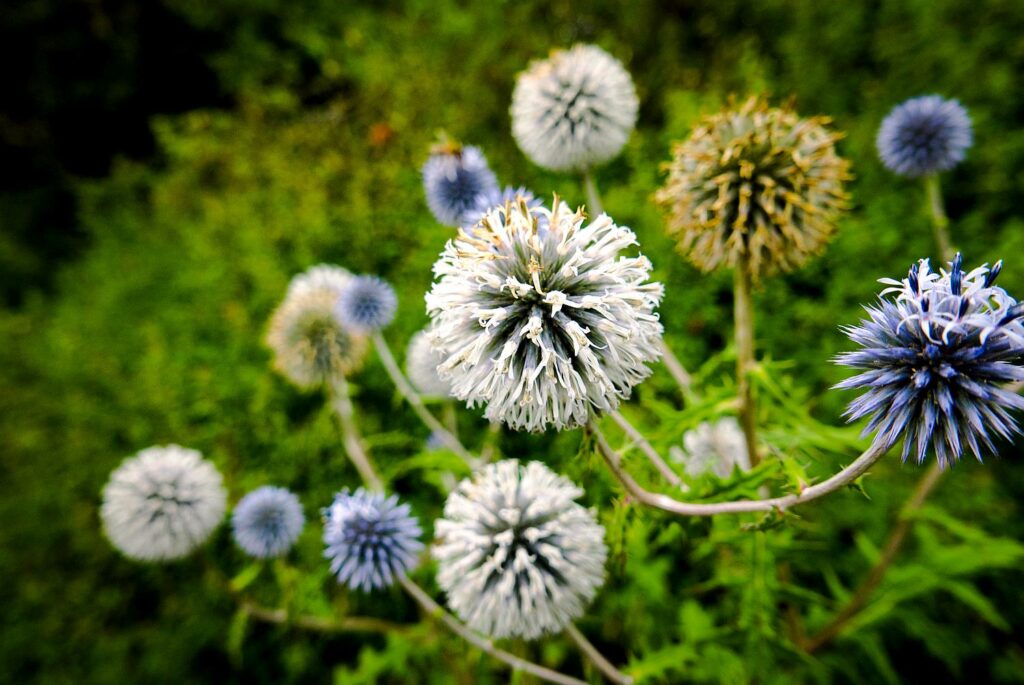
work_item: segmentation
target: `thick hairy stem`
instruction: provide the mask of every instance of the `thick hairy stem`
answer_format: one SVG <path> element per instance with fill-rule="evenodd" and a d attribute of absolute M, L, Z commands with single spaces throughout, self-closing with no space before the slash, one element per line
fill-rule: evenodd
<path fill-rule="evenodd" d="M 331 402 L 340 423 L 344 447 L 351 461 L 368 487 L 377 491 L 383 491 L 383 484 L 362 444 L 354 419 L 354 410 L 347 381 L 340 374 L 330 383 Z"/>
<path fill-rule="evenodd" d="M 668 371 L 682 391 L 685 397 L 692 394 L 692 377 L 673 352 L 664 340 L 660 340 L 660 346 L 662 357 L 662 361 Z"/>
<path fill-rule="evenodd" d="M 373 333 L 373 343 L 386 370 L 399 392 L 425 425 L 438 436 L 445 446 L 463 459 L 474 471 L 479 465 L 479 460 L 470 453 L 455 436 L 440 423 L 426 408 L 419 394 L 404 376 L 397 364 L 387 344 L 379 333 Z"/>
<path fill-rule="evenodd" d="M 510 666 L 513 670 L 528 673 L 545 681 L 562 685 L 588 685 L 583 681 L 528 661 L 495 646 L 492 640 L 477 633 L 466 626 L 446 611 L 427 593 L 414 582 L 404 576 L 399 578 L 401 585 L 412 598 L 417 601 L 428 615 L 439 620 L 454 633 L 479 649 Z"/>
<path fill-rule="evenodd" d="M 603 206 L 592 173 L 590 169 L 586 169 L 581 173 L 587 196 L 589 216 L 596 217 L 603 213 Z"/>
<path fill-rule="evenodd" d="M 840 635 L 849 622 L 865 608 L 870 597 L 880 584 L 905 542 L 914 524 L 915 518 L 911 515 L 920 510 L 928 496 L 938 483 L 943 472 L 937 463 L 932 463 L 918 484 L 900 513 L 898 521 L 890 533 L 879 558 L 846 604 L 834 618 L 819 632 L 806 640 L 803 646 L 806 652 L 812 653 L 818 650 Z"/>
<path fill-rule="evenodd" d="M 615 668 L 601 653 L 571 622 L 565 629 L 566 634 L 573 640 L 583 654 L 611 681 L 620 685 L 632 685 L 634 679 Z"/>
<path fill-rule="evenodd" d="M 665 479 L 673 486 L 679 486 L 682 482 L 680 478 L 663 459 L 648 441 L 619 411 L 615 410 L 609 414 L 615 422 L 648 458 Z"/>
<path fill-rule="evenodd" d="M 739 402 L 739 415 L 741 427 L 744 434 L 750 466 L 756 466 L 759 462 L 756 431 L 756 407 L 752 384 L 749 376 L 755 365 L 754 346 L 754 316 L 751 292 L 753 287 L 747 257 L 742 255 L 735 269 L 734 302 L 737 389 Z"/>
<path fill-rule="evenodd" d="M 587 428 L 595 437 L 599 452 L 613 474 L 633 497 L 642 504 L 681 516 L 708 516 L 731 513 L 783 511 L 792 506 L 815 500 L 850 485 L 884 455 L 885 450 L 876 445 L 871 446 L 852 463 L 825 481 L 805 488 L 800 493 L 778 497 L 755 500 L 742 500 L 713 503 L 689 503 L 680 501 L 666 495 L 650 492 L 638 484 L 621 466 L 621 457 L 609 444 L 597 425 L 591 421 Z"/>
<path fill-rule="evenodd" d="M 290 616 L 284 608 L 273 609 L 242 600 L 240 607 L 242 611 L 252 618 L 267 623 L 292 626 L 296 628 L 313 632 L 333 633 L 348 632 L 362 632 L 379 633 L 400 632 L 406 630 L 411 626 L 372 617 L 354 616 L 335 618 L 306 615 Z"/>
<path fill-rule="evenodd" d="M 931 174 L 923 178 L 927 194 L 928 208 L 933 228 L 934 237 L 941 259 L 945 262 L 952 261 L 955 255 L 949 231 L 949 221 L 944 209 L 939 178 L 937 174 Z"/>

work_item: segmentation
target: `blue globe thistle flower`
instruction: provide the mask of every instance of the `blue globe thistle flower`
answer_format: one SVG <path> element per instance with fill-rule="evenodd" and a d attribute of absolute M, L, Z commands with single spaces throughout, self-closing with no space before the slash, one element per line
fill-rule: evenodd
<path fill-rule="evenodd" d="M 491 210 L 495 208 L 517 200 L 517 198 L 522 198 L 530 209 L 535 209 L 541 206 L 542 201 L 529 190 L 524 187 L 505 186 L 502 190 L 496 189 L 492 192 L 479 195 L 476 199 L 474 205 L 464 213 L 463 226 L 468 230 L 477 224 Z"/>
<path fill-rule="evenodd" d="M 236 506 L 232 518 L 233 537 L 238 546 L 248 555 L 258 559 L 278 557 L 287 552 L 295 543 L 305 524 L 305 518 L 301 504 L 296 495 L 283 487 L 263 486 L 245 495 Z"/>
<path fill-rule="evenodd" d="M 442 141 L 432 149 L 431 155 L 422 168 L 423 184 L 429 208 L 439 223 L 455 227 L 459 227 L 465 224 L 467 212 L 475 208 L 478 196 L 492 196 L 500 193 L 497 179 L 479 148 L 472 146 L 462 146 L 456 143 Z"/>
<path fill-rule="evenodd" d="M 361 488 L 351 493 L 346 489 L 337 494 L 332 505 L 324 510 L 324 529 L 325 557 L 331 560 L 330 568 L 340 583 L 346 584 L 350 589 L 367 591 L 390 586 L 396 578 L 414 568 L 423 545 L 419 539 L 422 531 L 408 504 L 399 504 L 397 496 L 386 497 L 380 493 L 368 492 Z"/>
<path fill-rule="evenodd" d="M 1024 379 L 1024 326 L 1021 322 L 1024 306 L 993 284 L 1001 268 L 1001 261 L 989 269 L 986 264 L 967 273 L 961 270 L 962 259 L 959 254 L 951 263 L 951 271 L 931 272 L 928 260 L 920 260 L 903 280 L 881 279 L 891 287 L 883 290 L 876 305 L 865 308 L 870 318 L 843 331 L 863 349 L 838 355 L 836 363 L 866 370 L 836 386 L 868 390 L 849 405 L 846 414 L 850 421 L 871 416 L 864 434 L 877 431 L 874 444 L 887 449 L 903 437 L 903 460 L 913 453 L 921 464 L 930 450 L 943 467 L 961 457 L 965 444 L 980 461 L 983 446 L 988 453 L 994 453 L 993 437 L 1009 438 L 1020 431 L 1009 410 L 1024 409 L 1024 398 L 1001 387 L 1005 383 Z"/>
<path fill-rule="evenodd" d="M 935 94 L 910 99 L 895 107 L 884 119 L 877 135 L 876 144 L 881 160 L 885 166 L 898 175 L 914 178 L 951 169 L 963 160 L 966 152 L 972 143 L 972 130 L 970 118 L 965 108 L 956 100 L 947 100 Z"/>
<path fill-rule="evenodd" d="M 353 277 L 340 295 L 337 302 L 337 314 L 343 324 L 358 332 L 375 332 L 385 327 L 393 320 L 397 307 L 397 297 L 392 287 L 384 280 L 375 276 L 363 276 Z"/>

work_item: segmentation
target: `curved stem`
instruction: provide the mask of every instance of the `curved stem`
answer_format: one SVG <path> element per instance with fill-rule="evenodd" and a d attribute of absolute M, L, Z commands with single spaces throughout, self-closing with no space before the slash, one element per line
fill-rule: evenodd
<path fill-rule="evenodd" d="M 581 173 L 587 196 L 589 212 L 589 216 L 596 217 L 602 214 L 604 210 L 602 204 L 591 170 L 588 168 Z"/>
<path fill-rule="evenodd" d="M 349 616 L 336 619 L 307 615 L 289 616 L 285 609 L 272 609 L 242 599 L 240 609 L 252 618 L 268 623 L 293 626 L 297 628 L 314 632 L 332 633 L 343 632 L 361 632 L 384 633 L 402 631 L 408 629 L 408 625 L 371 617 Z"/>
<path fill-rule="evenodd" d="M 813 653 L 837 637 L 851 620 L 862 611 L 871 595 L 878 587 L 904 544 L 915 520 L 912 514 L 920 510 L 928 496 L 938 483 L 943 471 L 937 463 L 933 463 L 919 482 L 899 515 L 899 519 L 885 543 L 881 555 L 845 606 L 839 612 L 824 628 L 804 643 L 804 649 L 809 653 Z"/>
<path fill-rule="evenodd" d="M 609 413 L 615 422 L 648 458 L 665 479 L 673 486 L 678 486 L 682 483 L 681 479 L 662 458 L 649 442 L 619 411 L 615 410 Z"/>
<path fill-rule="evenodd" d="M 344 377 L 339 375 L 330 384 L 330 393 L 332 405 L 339 419 L 344 447 L 351 461 L 368 487 L 374 490 L 383 491 L 383 482 L 374 468 L 371 461 L 362 444 L 354 419 L 354 410 L 351 400 L 349 386 Z"/>
<path fill-rule="evenodd" d="M 444 445 L 459 456 L 474 470 L 479 466 L 479 460 L 470 453 L 455 436 L 440 423 L 426 408 L 420 396 L 405 377 L 398 366 L 386 342 L 377 331 L 372 337 L 373 343 L 386 370 L 399 392 L 425 425 L 440 438 Z"/>
<path fill-rule="evenodd" d="M 566 634 L 572 639 L 583 654 L 611 681 L 620 685 L 631 685 L 635 681 L 632 677 L 622 673 L 604 657 L 601 653 L 579 630 L 576 626 L 570 623 L 565 629 Z"/>
<path fill-rule="evenodd" d="M 445 610 L 419 586 L 405 576 L 400 576 L 399 582 L 409 595 L 418 602 L 427 614 L 441 621 L 454 633 L 488 654 L 510 666 L 513 670 L 525 672 L 549 682 L 561 685 L 587 685 L 584 681 L 571 677 L 521 658 L 495 646 L 492 640 L 481 635 L 470 629 Z"/>
<path fill-rule="evenodd" d="M 737 390 L 739 402 L 739 419 L 745 439 L 748 457 L 752 467 L 759 463 L 756 429 L 756 404 L 749 375 L 755 364 L 754 343 L 754 319 L 751 290 L 752 286 L 748 259 L 744 253 L 735 268 L 734 293 L 734 315 L 735 329 Z"/>
<path fill-rule="evenodd" d="M 877 445 L 872 445 L 851 464 L 822 483 L 804 488 L 800 493 L 778 497 L 755 500 L 742 500 L 713 503 L 689 503 L 680 501 L 666 495 L 650 492 L 638 484 L 621 466 L 621 456 L 611 448 L 597 425 L 591 420 L 587 428 L 596 438 L 599 452 L 614 475 L 634 498 L 648 506 L 681 516 L 707 516 L 729 513 L 764 512 L 782 510 L 820 498 L 851 484 L 883 456 L 886 450 Z"/>
<path fill-rule="evenodd" d="M 678 358 L 663 339 L 659 342 L 662 357 L 662 361 L 669 373 L 683 392 L 684 398 L 689 399 L 685 396 L 692 395 L 692 377 L 682 364 Z"/>
<path fill-rule="evenodd" d="M 944 209 L 939 178 L 937 174 L 928 174 L 924 179 L 927 196 L 929 212 L 933 228 L 934 237 L 941 259 L 945 262 L 951 261 L 955 257 L 949 230 L 949 221 Z"/>

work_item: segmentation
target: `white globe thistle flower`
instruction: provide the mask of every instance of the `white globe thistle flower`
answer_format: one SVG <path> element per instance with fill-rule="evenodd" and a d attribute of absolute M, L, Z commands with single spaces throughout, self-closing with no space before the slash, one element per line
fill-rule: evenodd
<path fill-rule="evenodd" d="M 519 77 L 514 90 L 511 109 L 513 135 L 523 152 L 540 166 L 557 171 L 585 169 L 609 160 L 619 153 L 629 138 L 637 119 L 638 101 L 632 78 L 619 61 L 597 46 L 580 44 L 569 49 L 556 51 L 547 59 L 533 62 Z"/>
<path fill-rule="evenodd" d="M 354 277 L 349 271 L 339 266 L 326 264 L 320 264 L 309 268 L 305 272 L 295 275 L 290 281 L 287 292 L 287 296 L 296 296 L 309 291 L 334 290 L 339 296 Z"/>
<path fill-rule="evenodd" d="M 406 369 L 410 380 L 419 392 L 425 396 L 446 398 L 451 396 L 451 386 L 448 381 L 440 378 L 437 369 L 444 359 L 444 355 L 435 349 L 427 331 L 419 331 L 413 337 L 408 345 L 406 357 Z"/>
<path fill-rule="evenodd" d="M 220 472 L 197 451 L 174 445 L 150 447 L 125 460 L 112 474 L 104 489 L 101 516 L 105 532 L 114 546 L 126 556 L 139 561 L 156 562 L 182 558 L 200 546 L 223 520 L 226 509 L 226 496 Z"/>
<path fill-rule="evenodd" d="M 540 431 L 550 425 L 560 430 L 582 425 L 596 412 L 613 410 L 650 371 L 645 364 L 658 358 L 662 327 L 654 310 L 664 292 L 661 284 L 648 282 L 652 264 L 645 256 L 623 257 L 619 252 L 636 244 L 635 233 L 602 215 L 584 227 L 584 211 L 573 211 L 555 196 L 552 209 L 530 207 L 522 200 L 492 209 L 470 233 L 464 230 L 448 244 L 433 269 L 439 279 L 425 298 L 432 321 L 431 334 L 435 349 L 443 350 L 445 359 L 437 372 L 451 382 L 453 395 L 473 405 L 486 404 L 485 418 L 504 422 L 512 428 Z"/>
<path fill-rule="evenodd" d="M 736 417 L 726 417 L 716 421 L 702 423 L 694 429 L 686 432 L 683 437 L 683 449 L 676 447 L 669 452 L 673 460 L 684 465 L 684 469 L 689 476 L 696 478 L 712 472 L 720 478 L 728 478 L 737 466 L 744 471 L 751 469 L 744 435 Z"/>
<path fill-rule="evenodd" d="M 603 527 L 597 523 L 593 512 L 573 501 L 584 493 L 582 489 L 537 461 L 523 465 L 513 459 L 488 465 L 472 477 L 461 482 L 447 499 L 443 518 L 435 522 L 437 541 L 432 552 L 439 565 L 437 580 L 448 596 L 448 604 L 469 627 L 496 638 L 519 636 L 530 640 L 560 630 L 580 616 L 604 581 L 604 566 L 607 555 Z"/>

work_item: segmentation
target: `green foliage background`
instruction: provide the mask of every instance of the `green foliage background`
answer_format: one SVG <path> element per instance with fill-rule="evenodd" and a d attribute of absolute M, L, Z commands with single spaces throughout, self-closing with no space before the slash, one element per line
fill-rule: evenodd
<path fill-rule="evenodd" d="M 651 199 L 671 142 L 733 94 L 767 92 L 807 114 L 826 113 L 848 134 L 839 147 L 853 163 L 855 205 L 827 253 L 796 274 L 768 280 L 757 294 L 759 353 L 770 361 L 760 382 L 767 439 L 785 456 L 751 478 L 695 485 L 704 495 L 750 493 L 764 480 L 783 486 L 798 471 L 819 479 L 851 460 L 863 444 L 854 429 L 832 430 L 849 395 L 826 390 L 845 374 L 828 360 L 848 344 L 836 326 L 854 322 L 877 290 L 876 278 L 902 274 L 913 259 L 933 254 L 922 189 L 881 169 L 872 146 L 877 125 L 891 106 L 911 95 L 936 92 L 964 101 L 975 123 L 976 143 L 966 163 L 942 179 L 955 240 L 971 265 L 1005 257 L 1004 288 L 1024 293 L 1024 95 L 1015 82 L 1024 69 L 1024 4 L 1010 0 L 887 0 L 841 3 L 721 0 L 713 3 L 395 1 L 344 6 L 330 2 L 163 0 L 180 21 L 220 40 L 208 58 L 229 103 L 152 120 L 158 153 L 147 162 L 120 160 L 107 178 L 77 181 L 78 226 L 88 246 L 56 271 L 53 292 L 30 291 L 19 306 L 0 312 L 0 600 L 0 670 L 13 682 L 507 682 L 508 671 L 428 622 L 394 634 L 320 634 L 243 620 L 217 577 L 247 569 L 224 527 L 202 555 L 167 567 L 136 566 L 114 553 L 101 535 L 97 513 L 100 488 L 122 458 L 149 444 L 176 442 L 200 449 L 227 475 L 233 502 L 251 487 L 275 482 L 301 493 L 310 523 L 289 562 L 241 579 L 253 599 L 314 615 L 361 615 L 414 624 L 419 612 L 398 590 L 361 596 L 337 589 L 320 558 L 318 511 L 338 488 L 357 484 L 323 397 L 296 392 L 270 371 L 264 328 L 292 273 L 326 261 L 386 277 L 400 292 L 399 317 L 385 335 L 397 351 L 425 321 L 422 297 L 431 280 L 430 266 L 451 232 L 433 222 L 423 199 L 418 170 L 437 129 L 483 147 L 501 181 L 584 202 L 578 180 L 541 171 L 521 155 L 511 137 L 507 110 L 514 77 L 531 59 L 578 40 L 596 42 L 626 62 L 642 101 L 639 127 L 622 156 L 597 173 L 608 213 L 636 231 L 667 291 L 661 311 L 669 342 L 689 368 L 700 369 L 705 401 L 684 410 L 664 370 L 640 388 L 628 411 L 664 452 L 704 415 L 722 411 L 730 399 L 731 288 L 729 275 L 702 276 L 673 253 Z M 608 530 L 613 553 L 608 583 L 580 625 L 612 660 L 648 682 L 1024 682 L 1022 563 L 1024 472 L 1014 445 L 984 465 L 966 461 L 945 476 L 905 550 L 866 610 L 841 638 L 812 657 L 799 650 L 793 632 L 824 626 L 864 574 L 922 469 L 889 457 L 863 483 L 870 500 L 851 490 L 802 508 L 777 526 L 755 531 L 756 516 L 684 521 L 634 506 L 585 450 L 576 434 L 501 437 L 504 456 L 540 459 L 583 484 Z M 460 468 L 451 455 L 422 451 L 426 432 L 396 396 L 379 364 L 371 359 L 355 380 L 362 429 L 383 468 L 429 529 L 443 502 L 442 470 Z M 563 638 L 507 647 L 570 673 L 598 680 Z M 477 441 L 484 426 L 476 414 L 463 413 L 463 431 Z M 416 578 L 435 590 L 429 563 Z"/>

